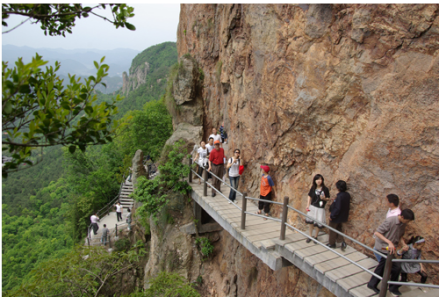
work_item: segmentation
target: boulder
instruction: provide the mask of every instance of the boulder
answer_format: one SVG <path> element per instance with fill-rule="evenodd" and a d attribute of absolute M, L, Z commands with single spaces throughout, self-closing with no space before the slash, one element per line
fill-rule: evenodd
<path fill-rule="evenodd" d="M 135 186 L 137 182 L 137 179 L 141 176 L 148 176 L 144 166 L 143 163 L 143 151 L 139 149 L 140 150 L 137 150 L 132 160 L 132 181 Z"/>

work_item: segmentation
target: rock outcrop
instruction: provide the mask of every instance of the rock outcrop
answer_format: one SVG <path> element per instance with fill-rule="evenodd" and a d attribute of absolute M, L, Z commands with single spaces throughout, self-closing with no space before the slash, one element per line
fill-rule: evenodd
<path fill-rule="evenodd" d="M 125 72 L 123 72 L 122 77 L 123 81 L 122 92 L 124 95 L 128 95 L 128 93 L 132 90 L 134 90 L 141 85 L 145 83 L 146 83 L 146 78 L 148 74 L 150 67 L 149 63 L 146 60 L 145 62 L 136 67 L 130 67 L 129 74 L 129 75 Z"/>
<path fill-rule="evenodd" d="M 132 160 L 132 181 L 133 185 L 137 185 L 137 179 L 141 176 L 145 176 L 147 177 L 148 175 L 145 168 L 143 164 L 143 160 L 144 154 L 143 156 L 143 151 L 139 149 L 140 150 L 137 150 Z"/>
<path fill-rule="evenodd" d="M 415 212 L 416 221 L 408 226 L 406 237 L 418 234 L 427 238 L 423 257 L 430 259 L 439 259 L 439 245 L 436 226 L 430 223 L 438 220 L 439 205 L 439 6 L 435 4 L 404 5 L 398 4 L 380 4 L 292 5 L 284 4 L 228 5 L 181 5 L 177 45 L 180 58 L 187 53 L 194 58 L 204 73 L 203 87 L 201 96 L 204 110 L 204 131 L 219 126 L 224 119 L 231 147 L 241 149 L 247 167 L 240 183 L 240 190 L 248 192 L 253 197 L 257 196 L 260 174 L 259 164 L 268 164 L 272 169 L 271 173 L 277 187 L 276 200 L 289 195 L 292 206 L 304 211 L 308 192 L 315 174 L 322 174 L 333 198 L 336 194 L 335 184 L 338 179 L 346 180 L 352 197 L 351 211 L 347 232 L 351 236 L 369 245 L 373 244 L 372 234 L 383 220 L 387 210 L 386 195 L 393 192 L 400 197 L 402 208 L 410 208 Z M 426 265 L 430 275 L 438 283 L 439 266 Z M 289 222 L 299 224 L 304 220 L 290 213 Z M 239 259 L 241 267 L 249 266 L 244 257 Z M 282 276 L 294 283 L 296 279 L 287 274 Z M 232 256 L 225 253 L 225 264 Z"/>

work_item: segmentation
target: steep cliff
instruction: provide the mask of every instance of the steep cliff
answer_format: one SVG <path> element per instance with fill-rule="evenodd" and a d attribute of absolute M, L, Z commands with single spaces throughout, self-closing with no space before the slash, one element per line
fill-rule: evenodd
<path fill-rule="evenodd" d="M 240 189 L 255 197 L 258 193 L 259 164 L 268 164 L 272 169 L 272 175 L 277 187 L 276 200 L 289 195 L 292 206 L 304 211 L 308 191 L 315 173 L 322 173 L 332 196 L 336 195 L 335 182 L 340 179 L 346 180 L 352 197 L 351 211 L 347 231 L 349 235 L 369 245 L 373 244 L 372 234 L 383 219 L 387 210 L 385 196 L 391 192 L 400 196 L 403 208 L 412 208 L 417 218 L 407 229 L 406 237 L 418 234 L 426 237 L 425 258 L 439 259 L 438 227 L 430 223 L 438 221 L 439 202 L 439 5 L 426 5 L 289 5 L 285 4 L 231 5 L 206 4 L 202 5 L 181 5 L 177 47 L 180 58 L 188 53 L 195 59 L 204 73 L 202 93 L 204 112 L 204 131 L 218 127 L 224 119 L 232 148 L 240 148 L 247 165 L 246 171 L 241 178 Z M 238 267 L 247 267 L 246 256 L 231 260 L 232 254 L 224 252 L 220 265 L 229 265 L 233 261 L 239 261 Z M 303 224 L 303 220 L 290 213 L 289 223 Z M 427 265 L 430 275 L 438 275 L 439 267 Z M 297 281 L 296 273 L 282 275 L 292 283 Z M 256 283 L 260 283 L 262 277 L 259 270 Z M 225 243 L 223 250 L 230 249 Z"/>

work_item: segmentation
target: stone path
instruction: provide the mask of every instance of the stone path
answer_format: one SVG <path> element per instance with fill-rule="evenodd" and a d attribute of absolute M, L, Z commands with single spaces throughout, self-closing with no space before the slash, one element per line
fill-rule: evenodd
<path fill-rule="evenodd" d="M 208 196 L 203 196 L 203 183 L 198 184 L 198 179 L 195 175 L 191 185 L 193 190 L 191 196 L 211 217 L 244 246 L 273 270 L 278 270 L 286 266 L 294 265 L 303 271 L 337 296 L 352 296 L 359 297 L 378 296 L 365 286 L 370 278 L 370 274 L 325 248 L 312 242 L 306 243 L 306 237 L 297 232 L 287 228 L 285 241 L 279 240 L 280 232 L 280 223 L 247 214 L 245 230 L 241 230 L 241 210 L 233 204 L 229 204 L 227 199 L 217 193 L 215 197 L 211 197 L 211 189 L 208 187 Z M 376 260 L 372 259 L 348 246 L 344 253 L 339 247 L 334 250 L 355 262 L 373 271 L 377 264 Z M 439 296 L 439 290 L 427 289 L 429 293 L 424 293 L 416 287 L 410 286 L 405 286 L 400 289 L 404 297 L 422 296 L 426 297 Z M 247 211 L 253 213 L 257 212 L 257 206 L 248 200 Z M 229 187 L 222 185 L 221 191 L 227 198 L 230 191 Z M 328 240 L 328 235 L 319 235 L 319 241 L 326 244 Z M 242 197 L 237 195 L 238 206 L 242 206 Z"/>

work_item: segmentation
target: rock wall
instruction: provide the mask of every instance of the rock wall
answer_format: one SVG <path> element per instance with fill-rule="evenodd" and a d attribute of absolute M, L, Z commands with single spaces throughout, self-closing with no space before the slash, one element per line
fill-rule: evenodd
<path fill-rule="evenodd" d="M 145 83 L 146 83 L 146 77 L 150 68 L 150 67 L 149 63 L 145 61 L 144 63 L 136 67 L 130 67 L 129 74 L 129 75 L 125 72 L 123 72 L 122 77 L 123 81 L 122 92 L 124 95 L 128 95 L 128 93 L 132 90 L 134 90 L 141 85 Z"/>
<path fill-rule="evenodd" d="M 335 182 L 340 179 L 346 180 L 352 197 L 351 211 L 347 234 L 373 246 L 372 234 L 383 219 L 387 210 L 385 196 L 391 192 L 399 195 L 403 208 L 412 208 L 417 220 L 409 225 L 406 236 L 419 234 L 426 237 L 425 258 L 439 259 L 439 246 L 437 221 L 439 217 L 439 8 L 436 4 L 420 5 L 368 5 L 364 4 L 310 5 L 267 4 L 247 5 L 206 4 L 202 5 L 181 5 L 177 47 L 180 58 L 187 53 L 193 56 L 204 73 L 202 93 L 204 112 L 204 132 L 216 127 L 224 120 L 231 148 L 240 148 L 247 167 L 240 184 L 240 190 L 257 197 L 261 164 L 270 165 L 277 188 L 276 200 L 289 195 L 292 206 L 304 211 L 308 192 L 314 175 L 321 172 L 332 196 L 336 195 Z M 437 283 L 439 266 L 426 266 Z M 302 226 L 303 220 L 290 213 L 290 223 Z M 225 259 L 231 256 L 225 253 Z"/>

